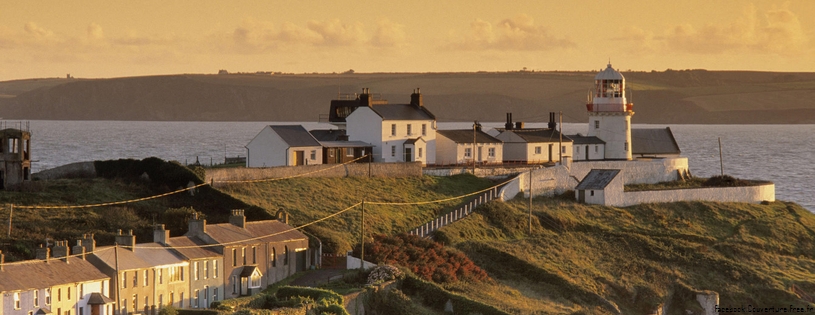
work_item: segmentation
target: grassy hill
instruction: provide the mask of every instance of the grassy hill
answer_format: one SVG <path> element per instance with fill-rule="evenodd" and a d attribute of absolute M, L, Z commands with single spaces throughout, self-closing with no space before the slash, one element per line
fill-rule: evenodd
<path fill-rule="evenodd" d="M 340 93 L 355 93 L 366 87 L 393 103 L 407 103 L 412 90 L 421 87 L 426 105 L 442 121 L 503 121 L 507 112 L 512 112 L 517 121 L 544 122 L 549 111 L 563 111 L 565 122 L 586 122 L 585 105 L 587 92 L 592 88 L 595 72 L 480 72 L 475 73 L 402 73 L 259 75 L 244 74 L 222 75 L 175 75 L 83 80 L 75 79 L 37 79 L 0 82 L 0 109 L 6 119 L 216 121 L 316 121 L 328 112 L 329 103 Z M 815 73 L 787 73 L 728 71 L 685 70 L 657 72 L 623 72 L 632 90 L 636 123 L 815 123 Z"/>

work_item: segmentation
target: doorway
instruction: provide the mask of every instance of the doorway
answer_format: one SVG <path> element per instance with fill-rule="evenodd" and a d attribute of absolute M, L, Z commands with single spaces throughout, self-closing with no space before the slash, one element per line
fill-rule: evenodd
<path fill-rule="evenodd" d="M 412 148 L 408 147 L 406 147 L 404 148 L 405 152 L 405 162 L 412 162 Z"/>
<path fill-rule="evenodd" d="M 295 166 L 304 165 L 304 151 L 294 151 L 294 164 Z"/>

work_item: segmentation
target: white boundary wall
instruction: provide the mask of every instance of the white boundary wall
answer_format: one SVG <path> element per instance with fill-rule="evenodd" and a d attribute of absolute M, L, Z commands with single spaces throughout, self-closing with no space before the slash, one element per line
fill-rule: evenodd
<path fill-rule="evenodd" d="M 767 184 L 758 186 L 734 187 L 698 188 L 685 189 L 665 190 L 644 191 L 628 192 L 624 193 L 623 204 L 608 204 L 612 206 L 627 206 L 646 203 L 655 203 L 685 201 L 704 201 L 727 202 L 736 202 L 759 203 L 763 201 L 775 201 L 775 188 L 774 184 Z"/>
<path fill-rule="evenodd" d="M 688 170 L 688 159 L 684 157 L 678 158 L 648 159 L 642 159 L 630 161 L 580 161 L 571 163 L 570 174 L 581 181 L 592 169 L 618 169 L 623 170 L 624 178 L 624 184 L 642 184 L 646 183 L 651 184 L 668 181 L 673 181 L 679 179 L 680 174 L 687 174 Z"/>

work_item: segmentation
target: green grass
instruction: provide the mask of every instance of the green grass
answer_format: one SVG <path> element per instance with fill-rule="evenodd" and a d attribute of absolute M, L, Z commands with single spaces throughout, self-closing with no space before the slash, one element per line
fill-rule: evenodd
<path fill-rule="evenodd" d="M 345 209 L 363 201 L 370 202 L 412 202 L 444 199 L 477 191 L 495 185 L 491 181 L 476 178 L 470 174 L 448 177 L 435 177 L 429 176 L 404 178 L 298 178 L 254 184 L 235 184 L 222 187 L 220 190 L 248 204 L 260 207 L 273 214 L 279 209 L 283 209 L 290 214 L 290 225 L 297 226 L 316 220 Z M 403 233 L 434 218 L 439 214 L 464 202 L 460 199 L 436 204 L 402 206 L 365 204 L 365 235 Z M 325 252 L 344 253 L 359 243 L 359 236 L 361 217 L 361 206 L 305 229 L 322 240 Z"/>
<path fill-rule="evenodd" d="M 516 200 L 506 203 L 493 203 L 464 220 L 441 229 L 438 238 L 466 253 L 499 283 L 491 289 L 461 283 L 455 288 L 480 301 L 520 313 L 532 313 L 544 306 L 552 314 L 567 314 L 578 311 L 590 313 L 611 313 L 614 304 L 625 314 L 646 314 L 674 294 L 687 288 L 717 291 L 720 295 L 720 304 L 787 305 L 806 305 L 787 289 L 791 283 L 813 290 L 815 283 L 815 215 L 792 203 L 775 202 L 769 205 L 699 202 L 642 205 L 623 208 L 584 205 L 571 201 L 540 198 L 535 200 L 533 208 L 533 232 L 529 236 L 526 201 Z"/>

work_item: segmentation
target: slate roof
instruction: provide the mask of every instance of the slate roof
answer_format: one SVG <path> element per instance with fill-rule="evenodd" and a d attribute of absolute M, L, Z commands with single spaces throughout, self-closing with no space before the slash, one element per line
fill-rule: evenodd
<path fill-rule="evenodd" d="M 332 148 L 348 148 L 367 147 L 371 147 L 374 145 L 360 141 L 320 141 L 320 143 L 323 147 Z"/>
<path fill-rule="evenodd" d="M 257 270 L 258 270 L 256 266 L 243 266 L 241 271 L 240 273 L 240 277 L 242 278 L 246 278 L 251 277 L 252 274 Z M 258 273 L 260 273 L 259 270 Z"/>
<path fill-rule="evenodd" d="M 578 144 L 605 144 L 605 141 L 604 141 L 599 138 L 595 136 L 584 136 L 580 134 L 575 134 L 577 135 L 563 135 L 573 140 L 573 144 L 577 145 Z"/>
<path fill-rule="evenodd" d="M 441 135 L 451 140 L 456 143 L 473 143 L 473 135 L 474 133 L 472 129 L 462 129 L 458 130 L 437 130 L 437 135 Z M 502 141 L 482 131 L 475 131 L 475 137 L 476 143 L 502 143 Z"/>
<path fill-rule="evenodd" d="M 420 107 L 409 104 L 386 104 L 384 105 L 374 105 L 370 107 L 373 111 L 385 120 L 435 120 L 435 117 L 427 110 L 423 107 Z"/>
<path fill-rule="evenodd" d="M 422 140 L 420 141 L 426 142 L 422 137 L 418 137 L 416 138 L 408 139 L 404 141 L 404 144 L 414 144 L 419 141 Z"/>
<path fill-rule="evenodd" d="M 207 245 L 207 243 L 197 237 L 191 236 L 181 236 L 177 237 L 172 237 L 167 241 L 168 245 L 185 257 L 189 259 L 196 259 L 216 257 L 220 257 L 222 256 L 215 251 L 214 246 L 198 247 L 200 246 Z"/>
<path fill-rule="evenodd" d="M 320 146 L 319 142 L 303 127 L 300 125 L 270 125 L 269 127 L 283 139 L 289 146 L 294 147 L 316 146 Z"/>
<path fill-rule="evenodd" d="M 108 279 L 109 277 L 100 271 L 89 262 L 78 257 L 68 257 L 66 262 L 56 258 L 52 258 L 47 262 L 43 260 L 36 260 L 19 263 L 6 263 L 3 267 L 4 271 L 0 271 L 0 292 L 22 290 L 42 289 L 56 285 L 80 282 L 84 282 Z"/>
<path fill-rule="evenodd" d="M 577 186 L 574 190 L 583 190 L 587 189 L 594 190 L 600 190 L 605 188 L 621 171 L 617 169 L 592 169 Z"/>
<path fill-rule="evenodd" d="M 135 245 L 135 251 L 125 248 L 119 248 L 118 252 L 119 266 L 119 270 L 128 270 L 148 268 L 157 266 L 183 264 L 187 261 L 180 255 L 159 243 L 144 243 Z M 114 267 L 116 264 L 115 250 L 113 246 L 108 246 L 104 247 L 99 247 L 92 254 L 108 266 Z"/>
<path fill-rule="evenodd" d="M 269 242 L 278 242 L 302 239 L 307 239 L 307 236 L 301 232 L 296 230 L 291 230 L 293 227 L 276 220 L 264 220 L 266 221 L 245 222 L 245 229 L 229 223 L 207 225 L 206 232 L 212 239 L 221 244 L 253 244 Z"/>
<path fill-rule="evenodd" d="M 662 129 L 632 129 L 632 155 L 647 155 L 670 154 L 680 154 L 681 152 L 679 147 L 669 127 Z"/>
<path fill-rule="evenodd" d="M 102 305 L 115 302 L 114 300 L 107 297 L 97 292 L 92 292 L 88 300 L 88 304 L 91 305 Z"/>
<path fill-rule="evenodd" d="M 316 140 L 321 142 L 326 141 L 340 141 L 340 136 L 345 136 L 346 134 L 345 130 L 335 129 L 320 129 L 316 130 L 311 130 L 309 131 Z"/>
<path fill-rule="evenodd" d="M 560 141 L 560 132 L 555 129 L 550 129 L 532 129 L 510 130 L 508 131 L 514 133 L 518 136 L 523 139 L 528 143 L 552 142 L 556 143 Z M 574 142 L 569 137 L 564 135 L 563 138 L 563 142 Z"/>

